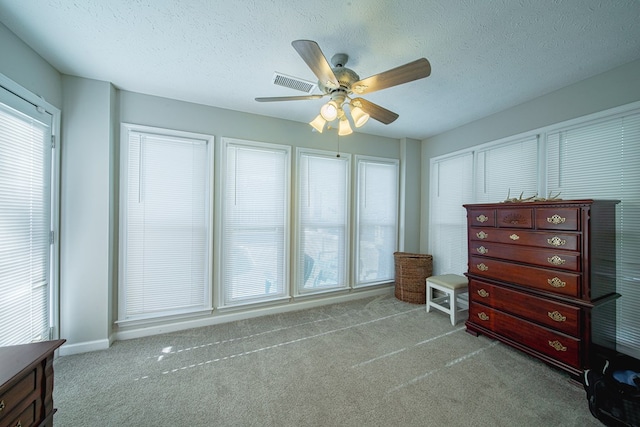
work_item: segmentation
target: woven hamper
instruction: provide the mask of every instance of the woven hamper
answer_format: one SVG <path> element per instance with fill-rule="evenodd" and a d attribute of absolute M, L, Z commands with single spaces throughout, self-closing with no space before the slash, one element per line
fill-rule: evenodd
<path fill-rule="evenodd" d="M 395 270 L 395 297 L 402 301 L 415 304 L 426 304 L 426 279 L 432 275 L 432 270 L 433 260 L 432 255 L 400 252 L 394 252 Z"/>

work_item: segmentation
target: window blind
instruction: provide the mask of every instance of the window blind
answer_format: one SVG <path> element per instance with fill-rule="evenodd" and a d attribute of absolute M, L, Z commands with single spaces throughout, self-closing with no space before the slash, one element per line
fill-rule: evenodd
<path fill-rule="evenodd" d="M 122 151 L 127 163 L 122 181 L 122 191 L 125 196 L 125 209 L 121 219 L 121 228 L 124 232 L 121 248 L 121 289 L 120 321 L 187 313 L 210 308 L 209 287 L 209 228 L 211 223 L 209 213 L 209 140 L 180 136 L 163 130 L 141 131 L 133 127 L 127 129 L 126 145 Z"/>
<path fill-rule="evenodd" d="M 582 198 L 620 200 L 616 211 L 617 257 L 617 291 L 622 295 L 617 301 L 617 341 L 619 350 L 640 358 L 640 263 L 640 167 L 640 114 L 631 114 L 624 116 L 581 125 L 551 133 L 548 137 L 548 185 L 551 192 L 560 192 L 563 199 L 578 199 Z"/>
<path fill-rule="evenodd" d="M 466 212 L 462 205 L 473 201 L 472 195 L 473 185 L 473 153 L 465 153 L 465 154 L 443 159 L 432 163 L 431 168 L 429 247 L 429 251 L 433 256 L 433 275 L 452 273 L 457 274 L 464 274 L 467 270 L 467 253 Z"/>
<path fill-rule="evenodd" d="M 357 157 L 357 192 L 356 239 L 357 268 L 355 285 L 360 286 L 394 280 L 394 261 L 393 254 L 397 247 L 398 223 L 398 162 L 379 159 L 372 159 Z"/>
<path fill-rule="evenodd" d="M 51 226 L 51 199 L 52 195 L 51 180 L 52 153 L 51 142 L 51 115 L 1 89 L 0 90 L 0 346 L 20 344 L 49 339 L 50 316 L 49 312 L 51 269 L 50 263 L 51 251 L 50 236 Z"/>
<path fill-rule="evenodd" d="M 474 177 L 475 189 L 474 200 L 478 203 L 490 203 L 503 201 L 508 198 L 530 197 L 537 194 L 538 182 L 538 139 L 535 135 L 521 140 L 516 140 L 495 146 L 491 146 L 477 151 L 475 161 L 476 165 Z"/>
<path fill-rule="evenodd" d="M 288 292 L 288 282 L 287 278 L 289 251 L 289 190 L 290 148 L 282 146 L 246 141 L 225 140 L 224 150 L 225 154 L 224 190 L 223 203 L 224 208 L 223 219 L 222 282 L 223 304 L 228 306 L 252 302 L 265 301 L 286 297 Z"/>
<path fill-rule="evenodd" d="M 339 158 L 329 154 L 299 151 L 298 160 L 298 246 L 298 272 L 297 291 L 300 295 L 346 288 L 348 252 L 349 190 L 350 156 L 342 154 Z"/>

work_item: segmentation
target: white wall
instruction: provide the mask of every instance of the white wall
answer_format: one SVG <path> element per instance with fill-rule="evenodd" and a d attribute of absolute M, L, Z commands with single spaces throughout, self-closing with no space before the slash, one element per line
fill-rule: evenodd
<path fill-rule="evenodd" d="M 112 285 L 110 242 L 113 209 L 111 205 L 112 177 L 112 161 L 111 102 L 112 86 L 106 82 L 84 79 L 65 75 L 63 79 L 61 191 L 60 285 L 60 336 L 68 340 L 60 354 L 73 353 L 75 347 L 80 346 L 79 351 L 108 348 L 111 331 L 109 305 Z"/>
<path fill-rule="evenodd" d="M 558 90 L 525 103 L 427 139 L 422 142 L 422 196 L 420 248 L 425 252 L 428 247 L 428 228 L 429 174 L 430 159 L 438 156 L 539 128 L 634 102 L 640 100 L 640 59 L 612 70 Z"/>

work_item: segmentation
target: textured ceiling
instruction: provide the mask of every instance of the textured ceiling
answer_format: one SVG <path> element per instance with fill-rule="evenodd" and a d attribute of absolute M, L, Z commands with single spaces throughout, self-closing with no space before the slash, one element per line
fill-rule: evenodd
<path fill-rule="evenodd" d="M 348 66 L 364 78 L 426 56 L 432 67 L 431 77 L 366 95 L 365 98 L 399 114 L 399 119 L 387 126 L 371 120 L 359 131 L 376 135 L 422 139 L 510 107 L 640 58 L 640 0 L 401 0 L 389 1 L 355 0 L 247 0 L 237 1 L 201 0 L 0 0 L 0 20 L 62 73 L 111 82 L 120 89 L 308 123 L 315 116 L 324 100 L 257 103 L 255 97 L 305 95 L 298 91 L 270 83 L 275 71 L 315 82 L 315 77 L 290 44 L 294 39 L 312 39 L 319 44 L 328 60 L 339 51 L 349 54 Z"/>

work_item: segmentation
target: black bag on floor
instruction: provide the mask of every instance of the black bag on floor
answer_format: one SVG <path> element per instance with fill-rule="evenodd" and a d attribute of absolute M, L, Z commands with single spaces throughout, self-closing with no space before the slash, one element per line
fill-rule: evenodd
<path fill-rule="evenodd" d="M 587 396 L 589 408 L 593 416 L 608 426 L 623 426 L 640 427 L 640 361 L 626 356 L 620 356 L 606 361 L 602 370 L 588 370 L 583 373 L 583 383 Z"/>

